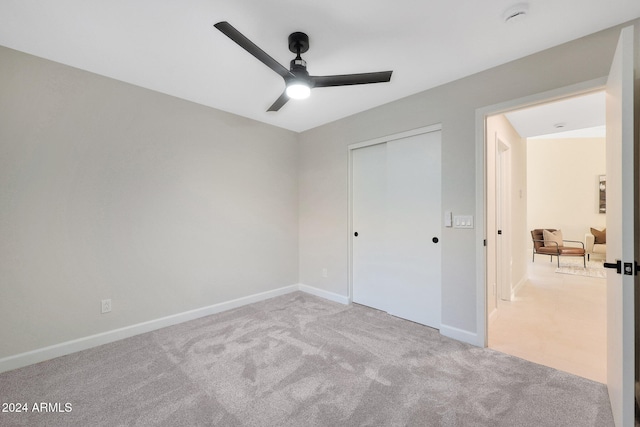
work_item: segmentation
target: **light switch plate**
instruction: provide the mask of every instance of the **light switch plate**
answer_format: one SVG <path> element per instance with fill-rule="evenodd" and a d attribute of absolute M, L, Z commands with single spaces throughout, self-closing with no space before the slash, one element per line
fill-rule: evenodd
<path fill-rule="evenodd" d="M 473 222 L 473 216 L 471 215 L 460 215 L 458 216 L 454 216 L 453 221 L 453 227 L 456 228 L 465 228 L 470 229 L 474 228 Z"/>

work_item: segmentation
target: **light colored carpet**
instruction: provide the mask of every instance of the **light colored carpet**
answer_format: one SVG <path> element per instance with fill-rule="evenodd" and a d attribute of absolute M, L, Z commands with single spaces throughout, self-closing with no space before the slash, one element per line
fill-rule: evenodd
<path fill-rule="evenodd" d="M 297 292 L 9 372 L 0 375 L 0 394 L 3 402 L 48 402 L 71 403 L 71 413 L 0 413 L 0 426 L 140 426 L 155 425 L 178 426 L 457 426 L 593 426 L 602 427 L 614 425 L 605 385 L 487 349 L 478 348 L 441 336 L 437 331 L 358 305 L 346 306 Z"/>
<path fill-rule="evenodd" d="M 560 267 L 556 269 L 556 273 L 577 275 L 600 278 L 606 278 L 606 270 L 603 265 L 602 261 L 589 260 L 585 269 L 582 258 L 576 259 L 561 260 Z"/>

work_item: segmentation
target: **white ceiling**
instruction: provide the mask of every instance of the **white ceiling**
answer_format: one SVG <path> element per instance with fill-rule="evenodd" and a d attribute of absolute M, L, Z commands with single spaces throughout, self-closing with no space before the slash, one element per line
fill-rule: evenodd
<path fill-rule="evenodd" d="M 605 100 L 605 91 L 600 91 L 590 94 L 564 99 L 559 101 L 542 104 L 506 113 L 506 117 L 521 137 L 526 138 L 536 137 L 543 138 L 604 137 L 606 115 Z"/>
<path fill-rule="evenodd" d="M 1 0 L 0 5 L 0 45 L 15 49 L 137 85 L 295 131 L 302 131 L 442 84 L 629 20 L 640 17 L 640 0 L 537 0 L 531 2 L 526 19 L 507 24 L 503 14 L 517 2 L 509 0 L 456 0 L 452 1 L 414 0 L 375 1 L 367 0 L 181 0 Z M 287 36 L 294 31 L 305 31 L 310 37 L 310 50 L 304 55 L 311 75 L 339 74 L 394 70 L 391 83 L 343 87 L 313 89 L 311 98 L 301 101 L 291 101 L 278 112 L 265 112 L 285 88 L 282 79 L 214 28 L 213 23 L 226 20 L 287 68 L 293 56 L 288 50 Z"/>

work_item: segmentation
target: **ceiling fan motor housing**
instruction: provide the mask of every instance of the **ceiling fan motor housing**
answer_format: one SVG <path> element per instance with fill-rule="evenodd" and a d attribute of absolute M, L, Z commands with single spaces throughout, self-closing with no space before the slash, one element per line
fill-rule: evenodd
<path fill-rule="evenodd" d="M 304 77 L 308 79 L 309 75 L 306 68 L 306 61 L 297 58 L 290 61 L 290 71 L 297 77 Z"/>
<path fill-rule="evenodd" d="M 296 54 L 296 58 L 290 61 L 290 71 L 295 77 L 296 81 L 302 81 L 306 83 L 306 85 L 310 85 L 310 80 L 308 72 L 306 68 L 306 61 L 301 58 L 300 54 L 308 51 L 309 47 L 309 39 L 306 33 L 299 32 L 290 33 L 288 40 L 289 44 L 289 49 L 291 52 Z"/>

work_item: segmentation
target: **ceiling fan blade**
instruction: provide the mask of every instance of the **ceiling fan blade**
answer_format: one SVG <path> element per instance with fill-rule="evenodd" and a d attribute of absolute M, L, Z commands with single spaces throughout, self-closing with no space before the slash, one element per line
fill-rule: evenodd
<path fill-rule="evenodd" d="M 281 96 L 275 101 L 267 111 L 277 111 L 288 102 L 289 98 L 289 96 L 285 93 L 287 92 L 283 92 Z"/>
<path fill-rule="evenodd" d="M 337 86 L 352 85 L 376 83 L 389 82 L 393 71 L 386 71 L 382 72 L 378 72 L 354 74 L 325 76 L 309 76 L 314 87 L 324 87 Z"/>
<path fill-rule="evenodd" d="M 226 21 L 222 21 L 215 24 L 214 26 L 224 34 L 244 49 L 271 69 L 280 75 L 284 78 L 294 77 L 292 73 L 286 68 L 275 60 L 241 33 L 234 27 Z"/>

